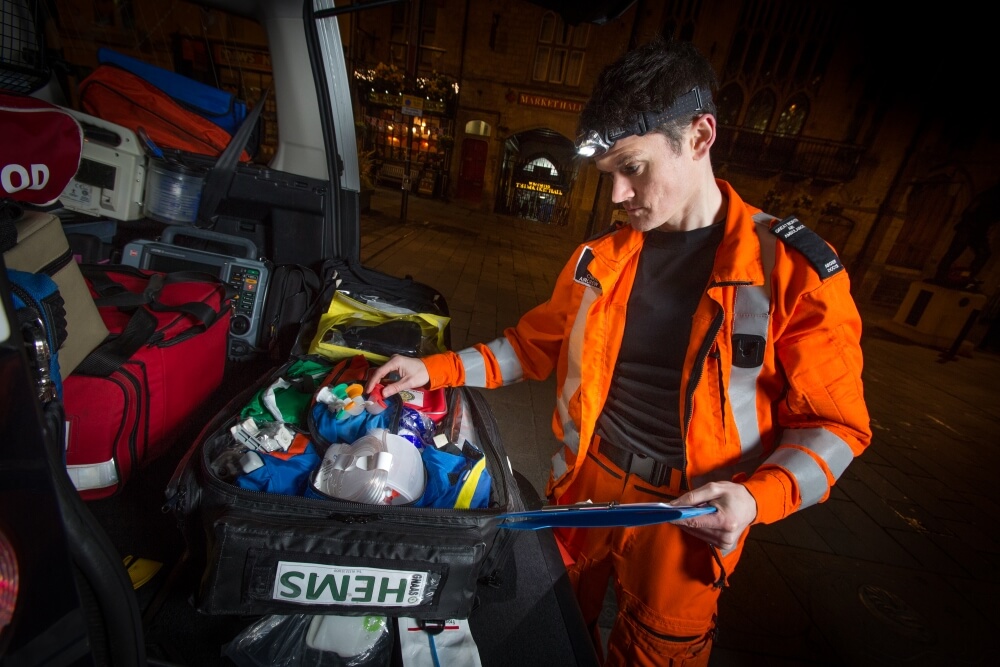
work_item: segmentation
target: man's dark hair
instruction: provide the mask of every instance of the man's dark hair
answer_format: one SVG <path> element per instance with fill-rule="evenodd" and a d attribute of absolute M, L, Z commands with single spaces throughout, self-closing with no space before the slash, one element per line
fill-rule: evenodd
<path fill-rule="evenodd" d="M 714 97 L 718 84 L 716 75 L 709 61 L 689 42 L 666 40 L 660 35 L 628 52 L 617 61 L 607 66 L 599 76 L 590 99 L 581 113 L 578 126 L 579 133 L 594 130 L 602 132 L 608 128 L 619 127 L 631 124 L 636 114 L 666 110 L 682 95 L 698 86 Z M 681 130 L 693 120 L 695 116 L 676 119 L 656 130 L 666 135 L 675 151 L 680 151 Z M 704 104 L 704 113 L 716 114 L 715 102 L 710 99 Z"/>

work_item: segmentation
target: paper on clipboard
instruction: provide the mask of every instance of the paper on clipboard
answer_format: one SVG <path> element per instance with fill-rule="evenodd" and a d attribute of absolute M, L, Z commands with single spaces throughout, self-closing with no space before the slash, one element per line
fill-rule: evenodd
<path fill-rule="evenodd" d="M 533 530 L 556 527 L 620 527 L 649 525 L 709 514 L 716 511 L 715 506 L 676 506 L 665 503 L 581 503 L 570 505 L 547 506 L 537 510 L 509 513 L 500 515 L 500 527 L 513 530 Z"/>

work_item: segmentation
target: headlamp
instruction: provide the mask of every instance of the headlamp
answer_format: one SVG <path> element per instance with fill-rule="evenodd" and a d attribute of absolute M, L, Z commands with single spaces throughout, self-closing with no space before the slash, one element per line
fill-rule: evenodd
<path fill-rule="evenodd" d="M 583 157 L 596 157 L 604 154 L 619 140 L 628 136 L 641 136 L 674 119 L 680 117 L 699 114 L 705 110 L 705 105 L 711 96 L 697 86 L 680 97 L 667 110 L 656 112 L 643 112 L 636 115 L 632 123 L 624 127 L 607 128 L 603 133 L 591 129 L 579 135 L 575 143 L 577 154 Z"/>

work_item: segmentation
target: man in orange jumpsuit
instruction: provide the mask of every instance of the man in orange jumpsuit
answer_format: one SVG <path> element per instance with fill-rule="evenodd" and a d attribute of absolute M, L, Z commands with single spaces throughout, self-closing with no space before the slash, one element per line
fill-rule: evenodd
<path fill-rule="evenodd" d="M 420 359 L 394 356 L 372 377 L 368 390 L 392 371 L 400 377 L 383 389 L 388 396 L 406 387 L 467 385 L 491 388 L 557 373 L 558 394 L 552 429 L 563 444 L 554 457 L 547 492 L 550 502 L 671 502 L 681 505 L 713 504 L 717 512 L 654 526 L 555 530 L 577 597 L 600 653 L 597 621 L 610 579 L 616 591 L 619 611 L 608 641 L 607 665 L 706 665 L 710 654 L 719 594 L 740 555 L 751 525 L 772 522 L 827 498 L 834 482 L 871 439 L 862 386 L 861 320 L 849 291 L 849 280 L 833 249 L 794 217 L 779 220 L 744 202 L 728 183 L 714 178 L 709 151 L 716 137 L 715 75 L 708 61 L 691 45 L 656 39 L 605 68 L 581 117 L 577 150 L 613 179 L 612 199 L 626 209 L 628 220 L 581 244 L 559 275 L 553 294 L 493 342 Z"/>

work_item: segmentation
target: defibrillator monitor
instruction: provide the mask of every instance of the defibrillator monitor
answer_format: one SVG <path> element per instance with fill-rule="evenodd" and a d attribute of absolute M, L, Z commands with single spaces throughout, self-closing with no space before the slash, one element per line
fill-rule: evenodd
<path fill-rule="evenodd" d="M 142 205 L 145 187 L 147 158 L 135 133 L 130 129 L 72 109 L 65 110 L 76 118 L 85 133 L 80 162 L 77 173 L 69 182 L 60 197 L 60 203 L 65 208 L 89 215 L 123 221 L 142 219 L 144 214 Z"/>
<path fill-rule="evenodd" d="M 236 291 L 231 304 L 233 310 L 229 332 L 228 355 L 231 360 L 248 359 L 256 354 L 261 332 L 264 306 L 270 274 L 268 263 L 247 257 L 243 258 L 202 249 L 189 248 L 163 240 L 157 241 L 139 239 L 129 243 L 123 249 L 122 264 L 158 272 L 196 271 L 216 275 Z M 174 240 L 170 234 L 164 234 L 164 240 Z M 203 231 L 190 230 L 194 233 Z"/>

